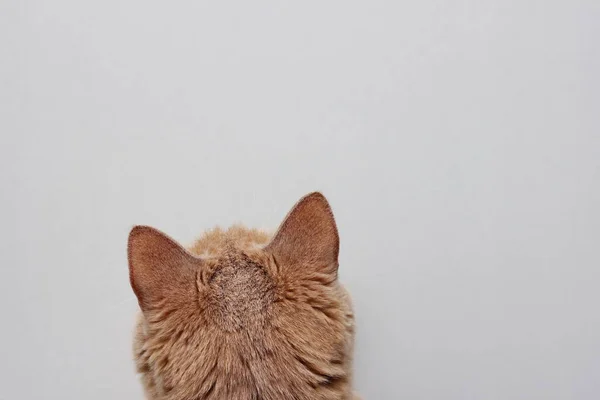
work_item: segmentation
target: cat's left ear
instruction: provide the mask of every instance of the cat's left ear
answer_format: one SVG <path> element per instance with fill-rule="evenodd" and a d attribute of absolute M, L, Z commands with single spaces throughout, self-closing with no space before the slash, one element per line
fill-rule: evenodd
<path fill-rule="evenodd" d="M 137 297 L 140 306 L 143 311 L 159 308 L 167 302 L 184 302 L 194 298 L 195 273 L 203 261 L 189 253 L 175 241 L 163 233 L 153 228 L 145 226 L 135 226 L 130 233 L 128 243 L 128 255 L 130 282 L 133 290 Z"/>

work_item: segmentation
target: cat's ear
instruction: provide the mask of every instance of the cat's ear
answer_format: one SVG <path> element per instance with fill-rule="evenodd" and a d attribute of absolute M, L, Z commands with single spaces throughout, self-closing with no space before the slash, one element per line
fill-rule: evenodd
<path fill-rule="evenodd" d="M 329 275 L 333 278 L 337 277 L 339 245 L 339 237 L 333 214 L 327 200 L 321 193 L 316 192 L 303 197 L 292 209 L 286 217 L 271 242 L 266 246 L 265 250 L 270 251 L 282 267 L 303 274 L 316 272 Z"/>
<path fill-rule="evenodd" d="M 130 281 L 133 290 L 138 299 L 140 307 L 144 311 L 159 307 L 165 301 L 179 301 L 189 299 L 193 293 L 195 272 L 201 263 L 200 259 L 195 257 L 189 253 L 175 241 L 163 233 L 153 228 L 145 226 L 136 226 L 130 231 L 128 243 L 128 257 Z"/>

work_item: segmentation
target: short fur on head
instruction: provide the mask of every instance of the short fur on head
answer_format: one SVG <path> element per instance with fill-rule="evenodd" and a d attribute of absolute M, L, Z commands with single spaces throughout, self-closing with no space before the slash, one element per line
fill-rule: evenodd
<path fill-rule="evenodd" d="M 142 311 L 137 325 L 134 342 L 135 360 L 148 400 L 353 400 L 351 388 L 354 319 L 349 297 L 337 280 L 339 239 L 335 221 L 327 200 L 319 193 L 312 193 L 301 199 L 289 213 L 272 239 L 266 233 L 237 226 L 225 231 L 216 229 L 207 233 L 188 250 L 153 227 L 135 226 L 130 233 L 128 247 L 130 281 Z"/>

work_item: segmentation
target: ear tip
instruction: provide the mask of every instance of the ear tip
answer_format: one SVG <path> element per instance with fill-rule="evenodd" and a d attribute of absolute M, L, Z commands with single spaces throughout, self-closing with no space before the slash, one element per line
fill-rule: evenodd
<path fill-rule="evenodd" d="M 140 233 L 144 231 L 153 230 L 155 230 L 156 229 L 149 226 L 143 225 L 134 225 L 131 230 L 130 233 L 131 234 Z"/>
<path fill-rule="evenodd" d="M 151 234 L 158 233 L 160 232 L 156 229 L 152 227 L 144 225 L 136 225 L 130 230 L 129 237 L 129 241 L 140 235 L 141 235 L 149 233 Z"/>
<path fill-rule="evenodd" d="M 139 250 L 140 246 L 145 242 L 151 239 L 161 233 L 161 232 L 154 228 L 149 226 L 141 225 L 135 225 L 130 231 L 128 238 L 127 247 L 128 256 L 131 260 L 132 254 L 135 250 Z"/>
<path fill-rule="evenodd" d="M 319 203 L 323 205 L 327 209 L 331 210 L 331 207 L 327 199 L 322 192 L 318 191 L 315 191 L 308 194 L 302 198 L 299 202 L 300 203 Z"/>
<path fill-rule="evenodd" d="M 326 198 L 321 191 L 314 191 L 304 196 L 304 199 L 315 199 L 326 200 Z"/>

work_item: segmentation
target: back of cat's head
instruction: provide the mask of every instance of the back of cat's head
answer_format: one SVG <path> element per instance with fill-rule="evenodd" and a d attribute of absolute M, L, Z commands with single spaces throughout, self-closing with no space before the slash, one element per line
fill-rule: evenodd
<path fill-rule="evenodd" d="M 329 205 L 322 195 L 314 193 L 302 199 L 290 212 L 272 239 L 267 233 L 236 226 L 224 231 L 217 229 L 208 232 L 188 250 L 154 228 L 136 227 L 131 231 L 129 243 L 130 280 L 142 310 L 134 344 L 136 361 L 148 398 L 152 400 L 251 399 L 273 400 L 290 399 L 350 399 L 353 328 L 353 316 L 348 297 L 337 281 L 338 233 Z"/>

